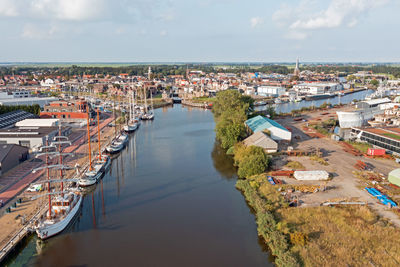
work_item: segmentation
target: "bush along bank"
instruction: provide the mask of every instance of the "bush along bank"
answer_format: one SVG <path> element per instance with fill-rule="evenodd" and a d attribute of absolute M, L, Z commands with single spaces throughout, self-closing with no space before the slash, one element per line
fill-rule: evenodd
<path fill-rule="evenodd" d="M 283 198 L 278 191 L 274 189 L 271 185 L 265 183 L 266 178 L 264 174 L 252 176 L 246 179 L 239 179 L 236 184 L 236 188 L 242 192 L 247 202 L 253 209 L 255 213 L 258 233 L 263 239 L 268 246 L 275 259 L 275 264 L 278 266 L 300 266 L 300 259 L 291 250 L 291 236 L 293 240 L 300 235 L 296 233 L 286 234 L 279 230 L 280 224 L 275 217 L 275 211 L 280 208 L 289 206 L 288 204 Z M 304 237 L 302 242 L 306 242 Z"/>

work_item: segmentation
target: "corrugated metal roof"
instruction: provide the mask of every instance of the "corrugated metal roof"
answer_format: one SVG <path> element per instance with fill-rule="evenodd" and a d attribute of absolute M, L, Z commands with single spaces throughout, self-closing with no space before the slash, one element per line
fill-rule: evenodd
<path fill-rule="evenodd" d="M 0 115 L 0 129 L 3 129 L 11 127 L 16 123 L 22 120 L 29 118 L 36 118 L 37 116 L 31 113 L 21 110 L 16 110 L 18 111 L 14 111 L 10 112 Z"/>
<path fill-rule="evenodd" d="M 268 136 L 261 131 L 256 133 L 255 133 L 250 136 L 243 141 L 243 142 L 246 146 L 250 146 L 252 145 L 261 147 L 264 149 L 277 149 L 278 145 L 277 143 Z"/>
<path fill-rule="evenodd" d="M 255 133 L 261 131 L 267 130 L 272 127 L 276 127 L 289 132 L 287 129 L 275 121 L 264 117 L 259 115 L 253 118 L 249 119 L 245 122 L 248 127 Z"/>

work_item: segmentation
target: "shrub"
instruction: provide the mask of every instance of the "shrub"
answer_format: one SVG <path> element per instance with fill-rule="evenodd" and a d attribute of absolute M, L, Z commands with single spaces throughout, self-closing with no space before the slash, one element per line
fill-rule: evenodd
<path fill-rule="evenodd" d="M 268 167 L 270 158 L 267 156 L 262 148 L 254 146 L 245 147 L 243 144 L 239 143 L 235 148 L 235 155 L 234 157 L 235 165 L 238 166 L 238 176 L 242 178 L 245 177 L 250 177 L 250 176 L 263 173 L 266 169 Z"/>
<path fill-rule="evenodd" d="M 293 245 L 305 246 L 307 240 L 307 236 L 303 233 L 301 232 L 297 232 L 297 231 L 293 233 L 290 233 L 290 240 Z"/>

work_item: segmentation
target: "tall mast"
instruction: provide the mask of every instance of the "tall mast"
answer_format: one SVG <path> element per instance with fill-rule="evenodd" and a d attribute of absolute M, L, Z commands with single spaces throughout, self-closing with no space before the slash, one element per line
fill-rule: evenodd
<path fill-rule="evenodd" d="M 146 86 L 145 83 L 143 87 L 144 93 L 145 107 L 145 112 L 148 113 L 147 98 L 147 93 Z"/>
<path fill-rule="evenodd" d="M 50 177 L 49 161 L 48 150 L 48 136 L 46 136 L 46 170 L 47 177 L 48 183 L 48 191 L 49 195 L 48 196 L 48 200 L 49 210 L 48 217 L 51 218 L 52 211 L 51 198 Z"/>
<path fill-rule="evenodd" d="M 99 117 L 99 110 L 97 107 L 97 120 L 98 136 L 98 142 L 99 156 L 99 160 L 102 160 L 101 149 L 101 143 L 100 139 L 101 141 L 100 132 Z"/>
<path fill-rule="evenodd" d="M 89 105 L 87 102 L 87 125 L 88 141 L 89 157 L 89 171 L 93 170 L 92 169 L 91 154 L 91 147 L 90 130 L 90 120 L 89 109 Z"/>
<path fill-rule="evenodd" d="M 115 101 L 115 97 L 114 96 L 113 107 L 114 123 L 114 131 L 115 137 L 117 136 L 116 121 L 116 111 L 115 107 L 116 103 Z"/>
<path fill-rule="evenodd" d="M 60 172 L 61 186 L 61 190 L 63 196 L 63 180 L 62 182 L 63 178 L 63 170 L 61 167 Z M 62 165 L 63 163 L 61 149 L 61 143 L 59 143 L 59 154 L 60 152 L 59 160 L 59 164 Z M 59 129 L 59 136 L 61 136 L 61 124 L 60 122 Z"/>

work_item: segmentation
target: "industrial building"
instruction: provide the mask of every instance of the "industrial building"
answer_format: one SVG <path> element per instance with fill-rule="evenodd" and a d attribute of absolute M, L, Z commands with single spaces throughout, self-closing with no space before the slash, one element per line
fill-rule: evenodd
<path fill-rule="evenodd" d="M 87 113 L 88 105 L 87 101 L 83 100 L 77 100 L 75 101 L 57 101 L 53 102 L 46 106 L 44 108 L 40 115 L 41 118 L 57 118 L 67 120 L 82 120 L 87 119 Z"/>
<path fill-rule="evenodd" d="M 8 129 L 0 129 L 0 144 L 15 144 L 30 148 L 34 150 L 41 146 L 45 144 L 47 136 L 51 140 L 54 136 L 58 135 L 59 129 L 58 127 L 23 127 L 19 128 L 16 127 Z M 62 129 L 62 135 L 67 136 L 71 133 L 71 127 L 67 127 Z"/>
<path fill-rule="evenodd" d="M 343 85 L 339 83 L 300 83 L 302 84 L 294 85 L 292 89 L 296 91 L 300 94 L 307 95 L 316 95 L 320 94 L 331 93 L 343 90 Z"/>
<path fill-rule="evenodd" d="M 30 118 L 36 118 L 37 116 L 31 113 L 21 110 L 16 110 L 18 111 L 14 111 L 10 112 L 0 115 L 0 129 L 5 129 L 14 127 L 15 123 L 16 123 L 22 120 Z"/>
<path fill-rule="evenodd" d="M 58 100 L 57 98 L 53 97 L 23 97 L 25 98 L 20 98 L 0 99 L 0 105 L 8 106 L 23 105 L 33 105 L 38 104 L 42 109 L 46 104 L 47 106 L 50 102 Z"/>
<path fill-rule="evenodd" d="M 276 97 L 284 95 L 286 93 L 286 89 L 282 87 L 272 86 L 260 86 L 256 89 L 257 91 L 257 95 L 264 96 L 269 96 Z"/>
<path fill-rule="evenodd" d="M 55 127 L 59 126 L 60 122 L 60 119 L 50 119 L 39 118 L 35 119 L 25 119 L 20 121 L 15 124 L 16 127 Z"/>
<path fill-rule="evenodd" d="M 351 131 L 351 136 L 355 139 L 361 141 L 366 142 L 377 147 L 387 149 L 385 150 L 400 155 L 400 128 L 357 128 L 353 127 Z"/>
<path fill-rule="evenodd" d="M 255 146 L 260 147 L 267 153 L 273 153 L 278 151 L 278 144 L 268 136 L 268 135 L 261 131 L 258 132 L 251 135 L 243 141 L 244 145 L 247 146 Z"/>
<path fill-rule="evenodd" d="M 246 121 L 245 123 L 248 129 L 251 133 L 263 132 L 267 132 L 271 138 L 272 139 L 276 141 L 287 140 L 285 141 L 290 141 L 291 139 L 291 132 L 287 129 L 275 121 L 265 117 L 259 115 Z"/>
<path fill-rule="evenodd" d="M 0 147 L 0 176 L 6 172 L 19 164 L 28 158 L 29 154 L 28 148 L 23 146 L 12 144 L 1 144 Z"/>

